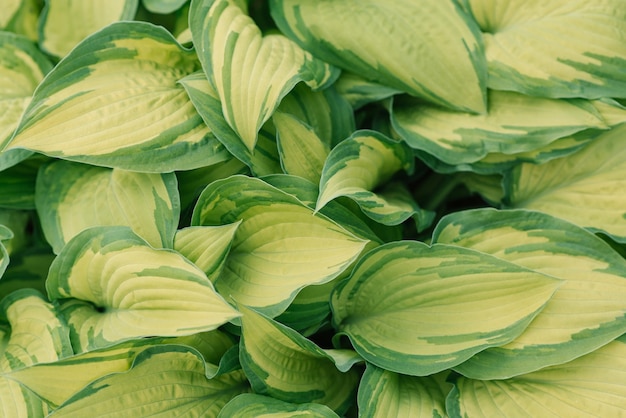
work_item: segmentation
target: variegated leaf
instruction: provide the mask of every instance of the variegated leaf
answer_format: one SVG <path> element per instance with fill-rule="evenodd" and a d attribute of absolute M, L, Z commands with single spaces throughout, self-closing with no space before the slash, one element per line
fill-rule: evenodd
<path fill-rule="evenodd" d="M 243 394 L 235 397 L 220 411 L 217 418 L 256 418 L 260 417 L 269 418 L 307 417 L 314 418 L 339 418 L 339 416 L 329 408 L 324 405 L 313 403 L 292 403 L 281 401 L 271 397 L 255 394 Z"/>
<path fill-rule="evenodd" d="M 38 21 L 43 1 L 35 0 L 4 0 L 2 6 L 4 11 L 0 16 L 0 30 L 4 31 L 11 32 L 25 36 L 29 39 L 36 42 L 38 39 Z"/>

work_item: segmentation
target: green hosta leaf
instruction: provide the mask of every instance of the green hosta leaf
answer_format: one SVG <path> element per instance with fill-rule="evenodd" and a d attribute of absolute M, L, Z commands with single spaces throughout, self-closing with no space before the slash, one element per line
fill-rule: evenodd
<path fill-rule="evenodd" d="M 153 13 L 164 14 L 169 14 L 181 8 L 188 0 L 142 0 L 142 3 L 147 10 Z"/>
<path fill-rule="evenodd" d="M 86 165 L 65 161 L 56 161 L 43 167 L 37 177 L 36 205 L 43 230 L 55 253 L 59 253 L 68 241 L 82 231 L 92 226 L 128 226 L 155 248 L 172 248 L 180 211 L 180 206 L 175 175 L 171 173 L 161 174 L 138 173 L 117 169 L 111 169 Z"/>
<path fill-rule="evenodd" d="M 53 69 L 39 86 L 9 146 L 11 150 L 27 149 L 55 157 L 97 165 L 127 169 L 135 171 L 164 172 L 201 167 L 227 159 L 229 155 L 201 120 L 178 80 L 199 69 L 195 53 L 183 49 L 164 28 L 138 22 L 119 22 L 111 25 L 87 38 Z"/>
<path fill-rule="evenodd" d="M 47 159 L 34 155 L 7 169 L 0 171 L 0 207 L 26 210 L 35 209 L 35 187 L 37 175 L 39 168 Z"/>
<path fill-rule="evenodd" d="M 183 78 L 180 82 L 184 87 L 194 105 L 206 124 L 228 150 L 233 155 L 247 165 L 255 175 L 259 176 L 282 172 L 274 134 L 266 129 L 262 129 L 258 136 L 254 152 L 250 151 L 241 140 L 238 135 L 225 120 L 221 109 L 222 105 L 216 90 L 208 81 L 204 73 L 198 72 Z"/>
<path fill-rule="evenodd" d="M 447 408 L 450 416 L 485 417 L 497 416 L 526 417 L 607 417 L 620 416 L 626 409 L 626 339 L 622 337 L 591 353 L 563 365 L 549 367 L 536 372 L 505 380 L 476 380 L 459 377 L 455 382 L 455 388 L 447 400 Z"/>
<path fill-rule="evenodd" d="M 76 45 L 86 37 L 112 23 L 123 20 L 132 20 L 136 13 L 139 0 L 91 0 L 87 2 L 79 0 L 46 0 L 39 24 L 40 38 L 40 47 L 49 54 L 59 57 L 63 57 Z M 71 17 L 71 23 L 68 24 L 68 17 Z"/>
<path fill-rule="evenodd" d="M 256 418 L 261 417 L 290 418 L 294 417 L 301 418 L 309 417 L 314 418 L 339 418 L 339 416 L 329 408 L 324 405 L 312 403 L 291 403 L 285 402 L 269 397 L 256 394 L 243 394 L 235 397 L 220 411 L 218 418 Z"/>
<path fill-rule="evenodd" d="M 479 29 L 467 14 L 453 1 L 423 2 L 418 3 L 408 0 L 382 3 L 374 1 L 356 2 L 326 0 L 313 2 L 298 0 L 270 0 L 272 16 L 283 33 L 324 60 L 369 79 L 453 109 L 482 113 L 485 109 L 486 66 Z M 388 42 L 389 34 L 393 34 L 393 43 Z"/>
<path fill-rule="evenodd" d="M 26 288 L 34 289 L 44 294 L 46 293 L 45 282 L 48 272 L 49 267 L 55 257 L 49 248 L 34 247 L 11 255 L 9 264 L 0 281 L 0 299 L 16 290 Z"/>
<path fill-rule="evenodd" d="M 415 418 L 426 417 L 431 418 L 447 416 L 445 409 L 445 399 L 452 386 L 445 382 L 447 372 L 435 375 L 423 377 L 407 376 L 384 370 L 372 365 L 368 364 L 360 383 L 358 394 L 359 412 L 360 416 L 375 418 L 398 417 Z"/>
<path fill-rule="evenodd" d="M 626 97 L 626 81 L 623 75 L 623 69 L 626 64 L 626 45 L 616 34 L 626 32 L 626 4 L 620 0 L 602 0 L 591 2 L 580 0 L 557 0 L 547 4 L 540 0 L 521 2 L 499 2 L 495 0 L 463 0 L 482 29 L 489 71 L 488 86 L 500 90 L 513 90 L 532 95 L 555 97 Z"/>
<path fill-rule="evenodd" d="M 479 252 L 459 247 L 438 244 L 431 247 L 417 241 L 400 241 L 378 247 L 361 258 L 355 267 L 350 278 L 342 282 L 336 287 L 331 299 L 333 321 L 340 333 L 348 336 L 359 354 L 366 360 L 382 368 L 399 373 L 422 376 L 438 372 L 457 365 L 486 348 L 506 344 L 519 335 L 546 304 L 560 285 L 560 281 Z"/>
<path fill-rule="evenodd" d="M 374 131 L 359 131 L 332 149 L 324 165 L 320 182 L 320 192 L 316 206 L 317 211 L 330 201 L 341 196 L 346 196 L 354 200 L 367 216 L 378 222 L 388 225 L 399 224 L 420 210 L 408 193 L 404 193 L 396 188 L 387 192 L 377 193 L 371 191 L 388 181 L 397 171 L 404 170 L 410 172 L 413 168 L 413 154 L 405 145 L 393 141 Z"/>
<path fill-rule="evenodd" d="M 626 196 L 623 192 L 626 188 L 626 148 L 622 145 L 626 134 L 626 125 L 620 125 L 598 137 L 582 150 L 572 155 L 553 160 L 543 165 L 523 164 L 514 169 L 505 179 L 506 201 L 511 207 L 532 209 L 548 213 L 563 218 L 583 227 L 605 232 L 620 242 L 626 242 Z"/>
<path fill-rule="evenodd" d="M 455 369 L 466 376 L 481 379 L 501 379 L 533 371 L 550 365 L 564 363 L 591 351 L 626 333 L 626 261 L 601 239 L 589 232 L 572 224 L 543 213 L 520 210 L 500 211 L 493 209 L 480 209 L 452 214 L 442 219 L 434 231 L 433 242 L 458 245 L 483 252 L 522 266 L 563 280 L 563 284 L 521 335 L 504 346 L 491 348 L 479 353 Z"/>
<path fill-rule="evenodd" d="M 92 383 L 73 396 L 50 415 L 51 418 L 97 416 L 106 416 L 112 418 L 170 416 L 216 416 L 221 408 L 235 396 L 249 390 L 242 371 L 237 371 L 207 380 L 204 360 L 198 353 L 188 347 L 165 345 L 144 350 L 136 358 L 131 369 L 127 372 L 109 375 Z"/>
<path fill-rule="evenodd" d="M 273 116 L 273 121 L 277 131 L 277 143 L 282 166 L 285 173 L 301 177 L 313 183 L 318 184 L 322 173 L 322 168 L 330 150 L 328 146 L 317 135 L 313 129 L 292 115 L 280 112 L 276 112 Z"/>
<path fill-rule="evenodd" d="M 192 219 L 192 225 L 223 225 L 241 221 L 236 233 L 222 273 L 216 280 L 215 285 L 220 294 L 230 297 L 238 303 L 253 307 L 270 316 L 275 316 L 283 312 L 301 289 L 309 285 L 326 283 L 341 274 L 358 256 L 368 242 L 355 236 L 324 216 L 317 214 L 294 197 L 258 179 L 244 176 L 233 176 L 227 179 L 214 182 L 205 189 L 198 201 Z"/>
<path fill-rule="evenodd" d="M 248 308 L 239 307 L 244 315 L 241 320 L 242 326 L 242 339 L 240 345 L 240 357 L 241 363 L 255 393 L 269 395 L 285 402 L 304 403 L 312 402 L 323 404 L 340 413 L 344 412 L 348 407 L 359 377 L 356 371 L 341 372 L 335 365 L 333 359 L 316 345 L 293 330 L 278 323 Z"/>
<path fill-rule="evenodd" d="M 71 330 L 73 343 L 79 352 L 108 346 L 121 341 L 144 336 L 181 336 L 214 329 L 240 315 L 215 292 L 211 283 L 200 269 L 176 252 L 169 250 L 156 250 L 126 227 L 95 227 L 83 231 L 68 242 L 51 266 L 47 284 L 48 293 L 52 300 L 73 298 L 63 304 L 62 308 Z"/>
<path fill-rule="evenodd" d="M 0 17 L 0 30 L 4 31 L 11 32 L 25 36 L 33 41 L 38 41 L 38 36 L 37 29 L 40 10 L 41 10 L 42 2 L 38 0 L 4 0 L 2 6 L 4 11 Z"/>
<path fill-rule="evenodd" d="M 352 106 L 356 110 L 370 103 L 379 101 L 401 93 L 401 91 L 392 88 L 385 85 L 369 81 L 355 74 L 348 72 L 342 72 L 334 86 L 337 90 Z"/>
<path fill-rule="evenodd" d="M 52 65 L 46 57 L 40 52 L 32 41 L 24 37 L 8 32 L 0 32 L 0 144 L 4 144 L 9 140 L 17 126 L 22 113 L 29 103 L 35 89 L 47 72 L 51 70 Z"/>
<path fill-rule="evenodd" d="M 176 232 L 174 243 L 174 249 L 191 261 L 202 270 L 213 283 L 221 272 L 231 246 L 232 240 L 240 223 L 232 223 L 234 224 L 219 226 L 197 226 L 184 228 Z"/>
<path fill-rule="evenodd" d="M 479 115 L 456 112 L 430 105 L 419 104 L 414 102 L 404 103 L 397 100 L 393 102 L 392 123 L 399 136 L 413 148 L 428 152 L 447 164 L 462 164 L 473 163 L 494 152 L 509 154 L 532 151 L 565 136 L 590 128 L 604 129 L 608 127 L 603 119 L 591 102 L 582 99 L 562 100 L 527 96 L 514 92 L 490 91 L 488 113 Z"/>
<path fill-rule="evenodd" d="M 330 66 L 316 59 L 281 34 L 272 34 L 264 36 L 251 18 L 232 0 L 193 0 L 190 12 L 190 26 L 195 44 L 200 52 L 200 56 L 205 72 L 218 93 L 222 103 L 222 111 L 226 120 L 250 152 L 254 150 L 260 128 L 269 119 L 283 97 L 301 80 L 314 87 L 321 87 L 333 81 L 337 74 Z"/>
<path fill-rule="evenodd" d="M 474 173 L 463 173 L 457 176 L 468 189 L 471 192 L 479 193 L 484 200 L 495 206 L 499 206 L 504 195 L 502 184 L 502 175 L 481 175 Z"/>

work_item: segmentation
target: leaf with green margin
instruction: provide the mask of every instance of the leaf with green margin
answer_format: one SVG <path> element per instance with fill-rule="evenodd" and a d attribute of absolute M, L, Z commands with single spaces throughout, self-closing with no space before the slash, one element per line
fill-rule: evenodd
<path fill-rule="evenodd" d="M 105 347 L 130 339 L 149 336 L 181 336 L 214 329 L 240 315 L 216 293 L 211 283 L 203 272 L 180 254 L 171 250 L 156 250 L 126 227 L 94 227 L 81 232 L 68 242 L 51 266 L 46 286 L 51 300 L 69 299 L 62 304 L 61 309 L 69 324 L 73 346 L 79 352 Z"/>
<path fill-rule="evenodd" d="M 383 3 L 370 0 L 357 3 L 326 0 L 313 2 L 298 0 L 271 0 L 270 4 L 272 16 L 281 31 L 309 51 L 330 63 L 369 79 L 449 108 L 480 113 L 485 112 L 486 100 L 485 94 L 487 70 L 480 31 L 475 22 L 453 1 L 417 3 L 407 0 Z M 388 44 L 389 34 L 393 34 L 394 42 Z"/>
<path fill-rule="evenodd" d="M 609 129 L 601 115 L 590 101 L 582 99 L 555 99 L 527 96 L 515 92 L 497 91 L 490 90 L 488 94 L 488 113 L 479 115 L 457 112 L 414 101 L 393 100 L 391 118 L 393 128 L 408 145 L 415 149 L 425 151 L 448 164 L 454 165 L 474 163 L 494 152 L 509 154 L 532 151 L 538 148 L 545 146 L 558 139 L 588 129 Z"/>
<path fill-rule="evenodd" d="M 493 206 L 499 207 L 504 196 L 504 192 L 502 184 L 503 178 L 501 175 L 482 175 L 474 173 L 463 173 L 457 176 L 457 177 L 471 193 L 477 193 L 487 202 Z"/>
<path fill-rule="evenodd" d="M 356 74 L 344 71 L 340 76 L 334 85 L 340 95 L 344 97 L 351 105 L 356 110 L 357 110 L 370 103 L 381 101 L 397 94 L 403 93 L 402 91 L 389 87 L 385 85 L 369 81 Z"/>
<path fill-rule="evenodd" d="M 38 39 L 38 20 L 42 5 L 40 0 L 5 0 L 3 3 L 3 13 L 0 17 L 0 30 L 14 33 L 26 36 L 31 40 L 36 42 Z"/>
<path fill-rule="evenodd" d="M 219 413 L 217 418 L 257 418 L 262 417 L 273 418 L 302 418 L 306 417 L 317 418 L 339 418 L 339 416 L 329 408 L 324 405 L 313 403 L 290 403 L 266 396 L 251 393 L 239 395 L 234 398 L 228 403 L 224 407 Z"/>
<path fill-rule="evenodd" d="M 361 379 L 358 392 L 359 416 L 374 418 L 398 417 L 419 418 L 439 418 L 447 416 L 445 408 L 445 399 L 452 387 L 446 380 L 448 372 L 444 372 L 434 375 L 422 377 L 409 376 L 396 373 L 379 368 L 368 363 L 366 369 Z"/>
<path fill-rule="evenodd" d="M 626 196 L 623 192 L 626 188 L 626 148 L 622 145 L 626 134 L 626 124 L 622 124 L 601 135 L 580 151 L 567 157 L 556 159 L 541 165 L 521 164 L 504 177 L 505 203 L 510 207 L 537 210 L 557 216 L 583 227 L 606 233 L 619 242 L 626 242 Z"/>
<path fill-rule="evenodd" d="M 10 138 L 17 127 L 23 111 L 27 107 L 36 88 L 48 72 L 52 69 L 53 65 L 45 55 L 37 49 L 36 45 L 28 38 L 8 32 L 0 32 L 0 145 L 4 145 Z"/>
<path fill-rule="evenodd" d="M 278 111 L 273 114 L 273 122 L 276 128 L 277 134 L 277 144 L 282 166 L 285 173 L 301 177 L 313 183 L 318 184 L 322 174 L 322 168 L 331 149 L 318 136 L 312 128 L 297 118 L 289 114 Z"/>
<path fill-rule="evenodd" d="M 87 2 L 79 0 L 46 0 L 39 22 L 39 44 L 41 49 L 51 55 L 58 57 L 63 57 L 85 38 L 112 23 L 125 20 L 132 20 L 135 16 L 139 2 L 139 0 L 91 0 Z M 71 17 L 71 23 L 68 25 L 68 17 Z"/>
<path fill-rule="evenodd" d="M 181 8 L 188 0 L 142 0 L 142 5 L 149 11 L 153 13 L 162 14 L 169 14 L 174 12 Z"/>
<path fill-rule="evenodd" d="M 197 168 L 228 159 L 229 154 L 202 121 L 178 80 L 198 69 L 197 57 L 193 51 L 183 49 L 164 28 L 141 22 L 117 22 L 86 38 L 50 72 L 38 87 L 7 149 L 36 151 L 53 157 L 91 164 L 137 171 L 160 172 Z"/>
<path fill-rule="evenodd" d="M 561 279 L 563 283 L 543 309 L 517 338 L 505 345 L 486 349 L 454 369 L 471 379 L 503 379 L 537 370 L 551 365 L 565 363 L 590 352 L 626 333 L 626 261 L 599 237 L 575 225 L 544 213 L 522 210 L 476 209 L 452 214 L 443 218 L 433 232 L 433 242 L 457 245 L 486 253 L 535 271 Z"/>
<path fill-rule="evenodd" d="M 226 333 L 216 330 L 215 331 L 174 338 L 161 338 L 139 339 L 129 341 L 109 347 L 71 356 L 52 363 L 39 364 L 10 373 L 10 378 L 24 386 L 39 396 L 52 406 L 57 407 L 90 383 L 105 376 L 129 370 L 136 356 L 141 352 L 149 348 L 158 347 L 168 344 L 184 345 L 196 349 L 208 363 L 217 364 L 226 351 L 233 346 L 232 340 Z"/>
<path fill-rule="evenodd" d="M 387 370 L 410 375 L 423 376 L 436 373 L 459 364 L 486 348 L 505 344 L 517 337 L 543 308 L 561 284 L 559 280 L 524 268 L 489 255 L 461 247 L 439 244 L 430 247 L 419 241 L 400 241 L 383 245 L 365 254 L 357 263 L 349 279 L 339 283 L 331 297 L 333 322 L 340 335 L 347 335 L 358 353 L 367 361 Z"/>
<path fill-rule="evenodd" d="M 180 80 L 180 84 L 184 87 L 192 102 L 205 123 L 224 146 L 238 159 L 247 165 L 255 175 L 260 176 L 282 172 L 274 134 L 267 125 L 263 127 L 258 137 L 255 148 L 253 153 L 244 145 L 236 133 L 225 120 L 221 109 L 222 105 L 217 92 L 208 81 L 204 73 L 197 72 Z"/>
<path fill-rule="evenodd" d="M 495 0 L 462 0 L 482 30 L 489 72 L 488 86 L 493 89 L 518 91 L 526 94 L 547 97 L 582 97 L 586 98 L 615 97 L 626 97 L 626 81 L 623 75 L 623 69 L 626 64 L 626 45 L 617 34 L 626 31 L 626 4 L 620 0 L 599 0 L 592 2 L 581 0 L 556 0 L 548 4 L 541 0 L 533 0 L 522 2 L 499 2 Z"/>
<path fill-rule="evenodd" d="M 146 349 L 137 355 L 130 370 L 106 376 L 92 383 L 73 396 L 50 415 L 51 418 L 97 416 L 106 416 L 112 418 L 168 416 L 174 415 L 179 416 L 216 416 L 220 409 L 235 396 L 250 391 L 242 371 L 236 371 L 210 379 L 206 378 L 206 364 L 197 351 L 184 346 L 164 345 Z"/>
<path fill-rule="evenodd" d="M 312 342 L 293 330 L 247 307 L 237 306 L 243 314 L 242 321 L 242 336 L 240 344 L 240 362 L 256 394 L 268 395 L 285 402 L 304 403 L 322 403 L 341 415 L 349 406 L 358 381 L 358 374 L 354 369 L 343 372 L 337 368 L 332 357 Z"/>
<path fill-rule="evenodd" d="M 176 178 L 173 173 L 141 173 L 86 165 L 61 160 L 57 160 L 42 167 L 37 177 L 35 201 L 42 228 L 46 238 L 53 248 L 54 252 L 58 254 L 69 240 L 85 229 L 96 226 L 128 226 L 155 248 L 172 248 L 180 214 L 180 206 Z"/>
<path fill-rule="evenodd" d="M 477 380 L 460 377 L 454 381 L 455 387 L 446 402 L 448 413 L 453 417 L 490 417 L 494 416 L 529 417 L 617 417 L 623 415 L 626 405 L 626 338 L 624 336 L 591 353 L 565 364 L 550 367 L 528 374 L 505 380 Z"/>
<path fill-rule="evenodd" d="M 375 131 L 360 130 L 331 150 L 324 164 L 320 182 L 320 191 L 315 210 L 322 208 L 330 201 L 343 195 L 354 200 L 368 217 L 386 225 L 396 225 L 421 211 L 408 192 L 398 187 L 379 193 L 371 192 L 377 187 L 385 183 L 395 174 L 401 170 L 408 172 L 413 171 L 414 157 L 407 145 L 394 141 Z"/>
<path fill-rule="evenodd" d="M 190 12 L 190 29 L 206 75 L 217 92 L 222 104 L 222 112 L 225 119 L 249 151 L 253 152 L 261 126 L 269 119 L 281 100 L 298 82 L 303 81 L 315 88 L 322 88 L 332 83 L 338 75 L 338 71 L 322 61 L 318 60 L 281 34 L 263 35 L 253 20 L 233 0 L 192 0 Z"/>
<path fill-rule="evenodd" d="M 237 222 L 232 224 L 220 226 L 193 226 L 181 229 L 176 232 L 174 243 L 174 249 L 191 261 L 205 273 L 211 282 L 215 282 L 220 274 L 229 252 L 236 231 L 241 223 Z"/>
<path fill-rule="evenodd" d="M 309 285 L 327 283 L 342 273 L 359 255 L 368 241 L 354 235 L 323 215 L 315 213 L 296 198 L 256 178 L 237 175 L 213 183 L 204 190 L 197 203 L 192 218 L 192 225 L 222 225 L 241 221 L 236 233 L 222 273 L 214 284 L 219 293 L 241 304 L 250 306 L 273 318 L 283 312 L 301 289 Z"/>

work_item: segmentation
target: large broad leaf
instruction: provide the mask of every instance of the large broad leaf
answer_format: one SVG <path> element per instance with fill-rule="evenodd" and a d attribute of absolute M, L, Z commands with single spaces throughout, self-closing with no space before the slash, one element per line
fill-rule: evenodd
<path fill-rule="evenodd" d="M 210 132 L 196 111 L 178 80 L 198 69 L 199 65 L 194 52 L 183 49 L 164 28 L 138 22 L 119 22 L 111 25 L 84 40 L 52 70 L 38 88 L 9 146 L 11 150 L 27 149 L 60 158 L 97 165 L 122 168 L 138 171 L 163 172 L 201 167 L 227 159 L 229 154 Z"/>
<path fill-rule="evenodd" d="M 626 149 L 623 145 L 626 134 L 626 125 L 620 125 L 601 135 L 582 150 L 572 155 L 553 160 L 543 165 L 523 164 L 514 169 L 505 179 L 506 201 L 510 207 L 524 208 L 542 211 L 563 218 L 583 227 L 605 232 L 615 239 L 626 243 L 626 194 L 623 193 L 626 188 Z"/>
<path fill-rule="evenodd" d="M 36 42 L 38 38 L 37 28 L 39 15 L 42 4 L 39 0 L 5 0 L 2 5 L 4 11 L 0 16 L 0 30 L 23 35 Z"/>
<path fill-rule="evenodd" d="M 181 336 L 214 329 L 240 315 L 215 292 L 211 283 L 202 271 L 178 253 L 171 250 L 155 250 L 126 227 L 95 227 L 84 231 L 68 242 L 51 266 L 47 284 L 48 293 L 52 300 L 73 298 L 63 304 L 62 308 L 71 330 L 72 341 L 78 352 L 108 346 L 121 341 L 144 336 Z"/>
<path fill-rule="evenodd" d="M 547 3 L 541 0 L 514 2 L 495 0 L 462 0 L 471 11 L 483 32 L 489 71 L 488 86 L 500 90 L 513 90 L 532 95 L 555 97 L 626 97 L 626 81 L 623 75 L 623 69 L 626 64 L 626 45 L 618 35 L 626 30 L 626 4 L 621 0 L 599 0 L 591 2 L 583 0 L 557 0 Z"/>
<path fill-rule="evenodd" d="M 298 82 L 303 81 L 312 86 L 317 88 L 334 81 L 338 73 L 327 64 L 313 57 L 281 34 L 271 34 L 264 36 L 251 18 L 233 0 L 193 0 L 190 12 L 190 26 L 195 44 L 206 74 L 218 93 L 222 106 L 223 115 L 230 126 L 236 132 L 245 146 L 252 152 L 256 146 L 258 132 L 263 124 L 269 119 L 281 100 Z"/>
<path fill-rule="evenodd" d="M 364 1 L 358 2 L 327 0 L 313 2 L 300 0 L 270 0 L 272 15 L 281 31 L 317 56 L 331 63 L 372 80 L 450 108 L 481 113 L 485 111 L 486 66 L 479 29 L 469 16 L 453 1 L 434 1 L 418 2 L 407 0 L 390 2 Z"/>
<path fill-rule="evenodd" d="M 331 299 L 334 323 L 340 334 L 348 336 L 359 354 L 366 360 L 384 369 L 410 375 L 425 376 L 457 365 L 486 348 L 506 344 L 519 335 L 546 304 L 560 285 L 560 281 L 479 252 L 460 247 L 438 244 L 431 247 L 417 241 L 401 241 L 383 245 L 369 252 L 359 260 L 350 277 L 336 287 Z"/>
<path fill-rule="evenodd" d="M 323 404 L 342 414 L 349 406 L 358 381 L 358 374 L 355 370 L 340 371 L 335 364 L 333 357 L 293 330 L 278 323 L 248 308 L 238 307 L 244 315 L 241 320 L 242 326 L 242 337 L 240 345 L 240 358 L 242 366 L 256 393 L 268 395 L 286 402 L 303 403 L 313 402 Z"/>
<path fill-rule="evenodd" d="M 300 290 L 306 286 L 327 283 L 343 272 L 360 254 L 368 241 L 355 236 L 323 215 L 317 214 L 294 197 L 258 179 L 244 176 L 233 176 L 227 179 L 214 182 L 205 189 L 198 201 L 192 219 L 192 225 L 222 225 L 241 221 L 234 238 L 224 269 L 215 282 L 216 289 L 226 297 L 230 297 L 240 304 L 253 307 L 272 317 L 284 311 Z"/>
<path fill-rule="evenodd" d="M 209 82 L 204 73 L 196 72 L 180 80 L 191 100 L 206 124 L 232 155 L 250 167 L 252 173 L 258 176 L 278 173 L 282 172 L 275 139 L 275 133 L 265 127 L 260 132 L 253 152 L 242 142 L 238 135 L 230 126 L 225 119 L 221 109 L 222 105 L 217 91 Z"/>
<path fill-rule="evenodd" d="M 304 417 L 317 418 L 338 418 L 339 416 L 329 408 L 324 405 L 312 403 L 292 403 L 281 401 L 277 399 L 257 394 L 242 394 L 232 399 L 219 413 L 218 418 L 255 418 L 259 417 L 272 418 Z"/>
<path fill-rule="evenodd" d="M 446 396 L 453 386 L 445 382 L 448 372 L 424 377 L 409 376 L 395 373 L 368 364 L 360 383 L 358 394 L 359 414 L 364 417 L 379 418 L 395 417 L 400 418 L 433 418 L 446 416 L 445 405 Z"/>
<path fill-rule="evenodd" d="M 95 226 L 128 226 L 155 248 L 172 248 L 174 235 L 178 224 L 180 209 L 176 178 L 173 173 L 159 174 L 139 173 L 116 169 L 111 169 L 79 164 L 66 161 L 56 161 L 41 168 L 37 180 L 36 197 L 36 206 L 45 236 L 56 253 L 60 252 L 64 245 L 73 237 L 85 229 Z"/>
<path fill-rule="evenodd" d="M 482 351 L 455 369 L 469 377 L 483 379 L 501 379 L 533 371 L 550 365 L 564 363 L 587 353 L 626 333 L 626 261 L 601 239 L 580 227 L 543 213 L 522 210 L 500 211 L 493 209 L 481 209 L 464 212 L 458 212 L 443 218 L 434 231 L 433 242 L 460 245 L 493 255 L 524 267 L 562 279 L 564 283 L 521 335 L 508 344 Z"/>
<path fill-rule="evenodd" d="M 586 129 L 595 128 L 605 129 L 609 127 L 591 102 L 582 99 L 562 100 L 527 96 L 514 92 L 490 91 L 488 113 L 480 115 L 457 112 L 413 102 L 394 101 L 392 119 L 394 129 L 412 148 L 428 152 L 445 163 L 458 165 L 476 162 L 490 153 L 498 152 L 508 154 L 532 151 L 558 139 Z"/>
<path fill-rule="evenodd" d="M 86 416 L 106 416 L 112 418 L 170 416 L 216 416 L 222 407 L 236 395 L 250 391 L 242 371 L 236 371 L 207 380 L 205 361 L 196 350 L 181 346 L 163 345 L 144 350 L 136 358 L 131 369 L 127 372 L 109 375 L 92 383 L 73 396 L 49 416 L 54 418 L 69 417 L 82 418 Z"/>
<path fill-rule="evenodd" d="M 447 400 L 448 413 L 453 417 L 494 417 L 498 416 L 515 417 L 617 417 L 622 415 L 626 409 L 626 338 L 622 337 L 587 355 L 562 365 L 549 367 L 533 373 L 506 380 L 476 380 L 460 377 L 455 382 L 455 388 Z"/>

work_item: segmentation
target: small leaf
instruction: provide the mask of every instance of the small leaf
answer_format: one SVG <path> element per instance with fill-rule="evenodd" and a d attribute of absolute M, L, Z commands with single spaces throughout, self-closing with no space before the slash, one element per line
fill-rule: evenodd
<path fill-rule="evenodd" d="M 269 418 L 273 417 L 278 418 L 298 417 L 325 418 L 340 418 L 331 409 L 323 405 L 312 403 L 291 403 L 285 402 L 269 397 L 256 394 L 244 394 L 234 397 L 220 412 L 217 418 L 250 418 L 265 417 Z"/>
<path fill-rule="evenodd" d="M 63 304 L 62 309 L 71 330 L 72 342 L 78 352 L 104 347 L 133 338 L 149 336 L 181 336 L 214 329 L 240 315 L 218 295 L 204 273 L 181 255 L 171 250 L 156 250 L 126 227 L 95 227 L 83 231 L 68 242 L 51 266 L 47 284 L 48 293 L 52 300 L 72 298 Z"/>
<path fill-rule="evenodd" d="M 153 13 L 164 14 L 169 14 L 174 12 L 182 7 L 188 0 L 142 0 L 143 6 L 149 11 Z"/>
<path fill-rule="evenodd" d="M 242 366 L 256 393 L 267 395 L 286 402 L 303 403 L 313 402 L 323 404 L 339 413 L 346 411 L 357 383 L 358 375 L 355 371 L 342 372 L 337 369 L 332 358 L 317 346 L 294 331 L 250 309 L 240 306 L 239 308 L 244 315 L 241 320 L 242 326 L 242 339 L 240 345 L 240 358 Z"/>
<path fill-rule="evenodd" d="M 176 179 L 173 173 L 159 174 L 139 173 L 122 170 L 98 167 L 57 160 L 41 168 L 37 180 L 35 201 L 44 234 L 56 253 L 60 252 L 64 245 L 72 238 L 85 229 L 95 226 L 128 226 L 155 248 L 172 248 L 174 235 L 178 224 L 180 208 Z"/>
<path fill-rule="evenodd" d="M 457 365 L 486 348 L 506 344 L 519 335 L 543 308 L 561 283 L 557 280 L 485 254 L 459 247 L 438 244 L 431 247 L 417 241 L 400 241 L 379 246 L 362 257 L 354 268 L 350 278 L 338 284 L 331 298 L 333 322 L 341 335 L 347 335 L 358 353 L 367 361 L 384 369 L 410 375 L 423 376 L 435 373 Z"/>
<path fill-rule="evenodd" d="M 352 106 L 356 111 L 367 104 L 383 100 L 398 94 L 402 93 L 400 90 L 394 89 L 385 85 L 369 81 L 355 74 L 344 71 L 340 76 L 334 86 L 337 90 L 339 94 L 343 96 Z"/>

